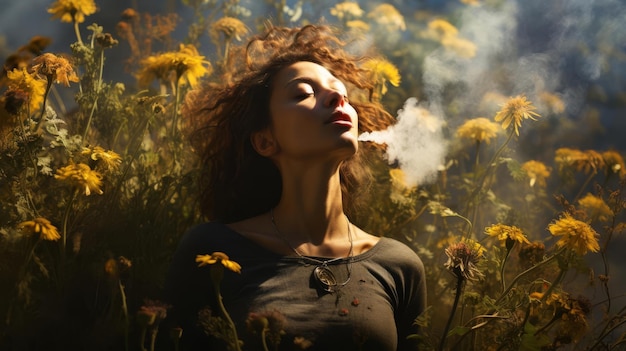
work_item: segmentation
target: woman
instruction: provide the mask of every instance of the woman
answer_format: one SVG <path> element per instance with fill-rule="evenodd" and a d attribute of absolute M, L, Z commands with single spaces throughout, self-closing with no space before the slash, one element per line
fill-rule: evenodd
<path fill-rule="evenodd" d="M 234 69 L 222 85 L 208 85 L 198 92 L 190 94 L 185 115 L 205 122 L 195 135 L 196 149 L 201 152 L 204 164 L 202 207 L 209 221 L 190 230 L 183 239 L 173 259 L 166 289 L 173 321 L 183 329 L 181 342 L 188 349 L 225 349 L 234 334 L 228 331 L 228 318 L 221 312 L 223 306 L 236 327 L 236 334 L 242 350 L 270 349 L 291 350 L 415 350 L 415 338 L 406 338 L 416 332 L 414 321 L 425 308 L 425 279 L 423 264 L 413 250 L 395 240 L 370 234 L 353 224 L 348 217 L 356 208 L 357 196 L 367 192 L 363 182 L 368 177 L 359 150 L 358 133 L 388 126 L 393 120 L 380 106 L 367 100 L 367 91 L 372 91 L 364 72 L 358 68 L 357 61 L 342 49 L 343 45 L 328 27 L 310 25 L 299 29 L 272 28 L 232 54 L 227 64 Z M 210 257 L 210 263 L 235 266 L 231 261 L 241 265 L 241 273 L 226 271 L 215 276 L 215 267 L 199 267 L 196 256 L 224 252 Z"/>

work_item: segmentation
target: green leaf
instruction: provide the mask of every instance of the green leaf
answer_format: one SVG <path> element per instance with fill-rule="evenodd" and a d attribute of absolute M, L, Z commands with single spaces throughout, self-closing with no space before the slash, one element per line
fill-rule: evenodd
<path fill-rule="evenodd" d="M 446 337 L 449 337 L 455 335 L 459 335 L 461 336 L 471 331 L 471 328 L 462 326 L 457 326 L 450 330 Z"/>

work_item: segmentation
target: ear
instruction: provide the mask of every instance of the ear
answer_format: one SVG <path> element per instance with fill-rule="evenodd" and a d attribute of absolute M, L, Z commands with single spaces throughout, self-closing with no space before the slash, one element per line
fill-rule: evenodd
<path fill-rule="evenodd" d="M 269 128 L 266 128 L 261 131 L 255 132 L 250 136 L 250 140 L 252 145 L 256 152 L 262 156 L 267 157 L 274 155 L 278 150 L 278 146 L 276 141 L 272 133 Z"/>

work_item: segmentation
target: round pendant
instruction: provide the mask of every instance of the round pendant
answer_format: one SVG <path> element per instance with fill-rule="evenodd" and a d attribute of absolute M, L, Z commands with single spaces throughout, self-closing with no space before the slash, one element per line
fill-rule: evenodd
<path fill-rule="evenodd" d="M 333 292 L 334 288 L 337 284 L 336 278 L 332 272 L 327 267 L 323 266 L 319 266 L 314 269 L 313 274 L 316 280 L 323 290 L 329 292 Z"/>

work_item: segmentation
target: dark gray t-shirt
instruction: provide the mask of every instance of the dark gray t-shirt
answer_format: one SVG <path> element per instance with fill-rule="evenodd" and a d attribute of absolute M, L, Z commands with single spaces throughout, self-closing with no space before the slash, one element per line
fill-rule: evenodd
<path fill-rule="evenodd" d="M 272 312 L 283 317 L 285 334 L 281 336 L 280 350 L 298 350 L 300 346 L 308 346 L 307 350 L 374 350 L 378 351 L 416 349 L 415 340 L 407 340 L 407 336 L 418 331 L 413 322 L 425 308 L 426 294 L 424 267 L 416 253 L 407 246 L 393 239 L 383 237 L 372 249 L 351 259 L 341 259 L 330 264 L 329 268 L 341 284 L 350 276 L 350 281 L 337 292 L 329 293 L 321 289 L 311 277 L 315 264 L 297 257 L 279 255 L 262 247 L 220 223 L 205 223 L 194 228 L 185 235 L 173 259 L 166 287 L 166 298 L 173 307 L 170 313 L 170 322 L 183 328 L 183 349 L 222 350 L 221 342 L 205 335 L 197 325 L 198 311 L 207 305 L 215 315 L 219 315 L 208 267 L 198 267 L 195 261 L 196 255 L 223 252 L 242 266 L 240 274 L 225 270 L 221 290 L 224 304 L 237 326 L 239 337 L 244 342 L 243 351 L 262 349 L 259 337 L 248 332 L 245 322 L 251 312 L 261 314 Z"/>

